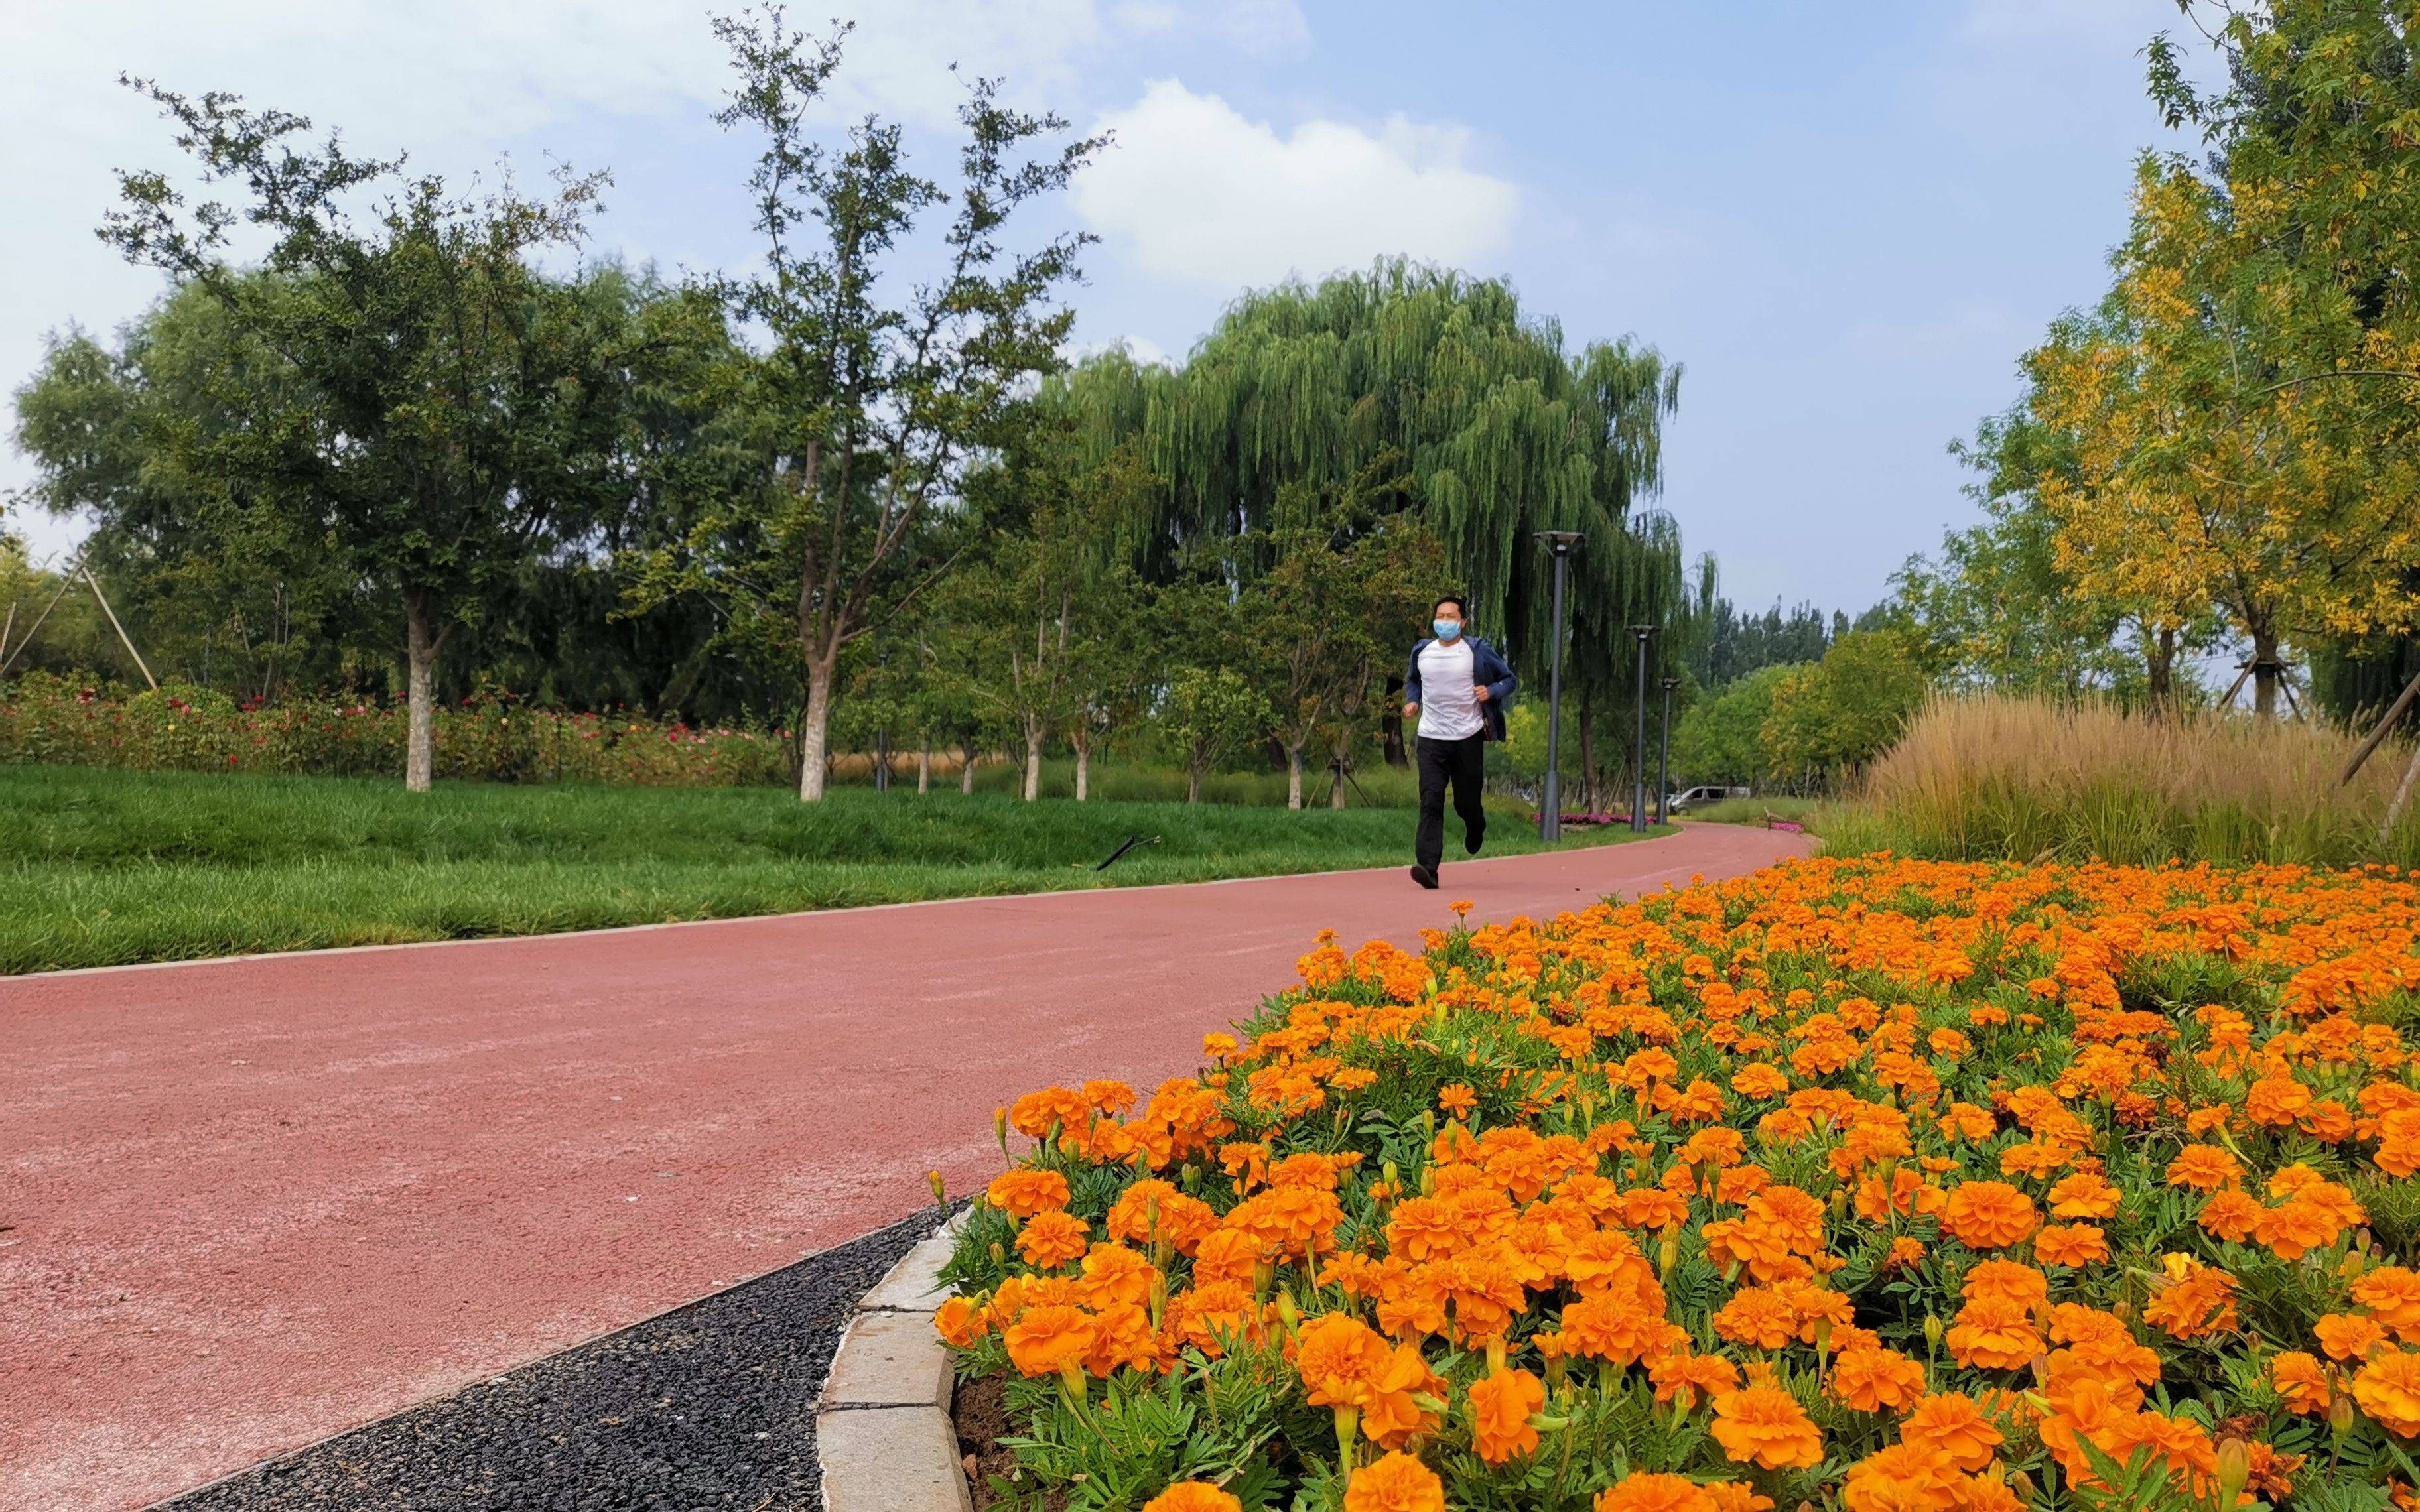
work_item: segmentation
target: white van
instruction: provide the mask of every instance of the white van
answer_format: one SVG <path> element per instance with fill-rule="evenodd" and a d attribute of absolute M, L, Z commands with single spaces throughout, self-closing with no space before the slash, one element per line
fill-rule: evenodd
<path fill-rule="evenodd" d="M 1751 789 L 1745 786 L 1699 785 L 1678 793 L 1668 800 L 1668 812 L 1681 812 L 1693 808 L 1700 808 L 1730 799 L 1744 799 L 1753 796 Z"/>

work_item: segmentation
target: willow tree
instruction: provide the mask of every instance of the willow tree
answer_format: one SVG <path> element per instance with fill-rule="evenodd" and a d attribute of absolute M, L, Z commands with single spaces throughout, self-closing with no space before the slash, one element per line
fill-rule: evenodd
<path fill-rule="evenodd" d="M 1187 548 L 1227 538 L 1274 539 L 1311 522 L 1293 517 L 1310 501 L 1332 496 L 1382 455 L 1399 455 L 1412 508 L 1443 546 L 1453 586 L 1466 594 L 1475 621 L 1538 683 L 1548 648 L 1551 567 L 1532 538 L 1538 530 L 1581 530 L 1589 542 L 1575 566 L 1570 676 L 1610 692 L 1625 687 L 1623 626 L 1664 622 L 1679 595 L 1682 560 L 1668 519 L 1642 520 L 1637 506 L 1661 487 L 1661 424 L 1676 406 L 1681 367 L 1627 337 L 1570 351 L 1556 321 L 1524 314 L 1509 284 L 1391 259 L 1366 271 L 1249 294 L 1227 312 L 1179 369 L 1144 365 L 1119 352 L 1095 359 L 1053 385 L 1055 397 L 1082 414 L 1081 431 L 1099 448 L 1140 433 L 1164 486 L 1157 518 L 1131 543 L 1146 570 L 1165 571 Z M 1234 553 L 1245 576 L 1274 564 Z"/>

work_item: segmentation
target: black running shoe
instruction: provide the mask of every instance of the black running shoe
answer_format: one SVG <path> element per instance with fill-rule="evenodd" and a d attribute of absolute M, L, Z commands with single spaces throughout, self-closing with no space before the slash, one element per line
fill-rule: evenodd
<path fill-rule="evenodd" d="M 1422 888 L 1435 890 L 1439 885 L 1437 874 L 1434 869 L 1421 865 L 1416 864 L 1410 868 L 1410 875 Z"/>
<path fill-rule="evenodd" d="M 1466 849 L 1467 854 L 1475 856 L 1481 852 L 1483 842 L 1485 829 L 1482 825 L 1466 830 Z"/>

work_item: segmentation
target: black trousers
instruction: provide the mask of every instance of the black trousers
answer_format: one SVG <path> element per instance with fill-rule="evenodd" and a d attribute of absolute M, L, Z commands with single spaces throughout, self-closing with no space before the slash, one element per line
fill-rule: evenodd
<path fill-rule="evenodd" d="M 1436 740 L 1419 736 L 1416 743 L 1419 802 L 1415 848 L 1417 863 L 1433 871 L 1440 864 L 1443 841 L 1443 812 L 1446 789 L 1450 779 L 1456 811 L 1463 821 L 1468 848 L 1475 853 L 1483 839 L 1486 822 L 1481 801 L 1484 752 L 1484 734 L 1475 733 L 1460 740 Z"/>

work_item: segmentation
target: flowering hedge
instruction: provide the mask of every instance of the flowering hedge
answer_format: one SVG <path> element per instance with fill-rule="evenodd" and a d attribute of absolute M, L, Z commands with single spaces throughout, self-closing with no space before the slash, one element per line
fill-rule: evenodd
<path fill-rule="evenodd" d="M 1141 1099 L 1113 1081 L 1033 1092 L 999 1116 L 1003 1157 L 1014 1131 L 1034 1142 L 970 1209 L 938 1324 L 967 1377 L 1005 1376 L 1018 1470 L 993 1489 L 1025 1504 L 1209 1512 L 1245 1507 L 1744 1512 L 1813 1504 L 1859 1512 L 2281 1505 L 2332 1512 L 2412 1505 L 2420 1380 L 2420 1072 L 2401 1032 L 2420 1003 L 2420 886 L 2391 871 L 2012 868 L 1867 857 L 1815 860 L 1555 918 L 1431 933 L 1425 955 L 1324 941 L 1243 1034 L 1207 1037 L 1208 1068 Z"/>
<path fill-rule="evenodd" d="M 34 672 L 0 688 L 0 762 L 64 763 L 149 770 L 230 771 L 282 774 L 399 776 L 403 770 L 408 712 L 401 703 L 302 697 L 263 704 L 181 684 L 134 694 Z M 724 786 L 787 782 L 792 754 L 780 732 L 693 727 L 627 715 L 563 714 L 528 707 L 504 695 L 489 694 L 438 709 L 433 729 L 435 772 L 439 778 L 520 781 L 570 780 L 675 786 Z"/>

